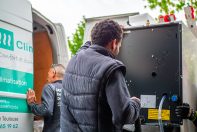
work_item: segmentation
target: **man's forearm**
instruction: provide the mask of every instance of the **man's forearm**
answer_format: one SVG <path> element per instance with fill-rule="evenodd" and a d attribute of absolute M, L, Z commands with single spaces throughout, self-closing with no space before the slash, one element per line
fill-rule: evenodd
<path fill-rule="evenodd" d="M 124 80 L 124 76 L 123 76 L 122 72 L 117 70 L 118 71 L 114 72 L 110 79 L 108 81 L 106 91 L 107 100 L 112 111 L 113 117 L 113 123 L 117 125 L 122 125 L 126 123 L 130 123 L 133 122 L 138 118 L 140 109 L 140 102 L 138 102 L 135 100 L 130 98 L 129 92 L 127 88 L 126 84 Z"/>
<path fill-rule="evenodd" d="M 34 114 L 38 116 L 42 116 L 51 115 L 51 114 L 45 106 L 44 104 L 40 104 L 33 103 L 29 104 L 29 106 L 31 110 Z"/>
<path fill-rule="evenodd" d="M 189 120 L 191 120 L 197 128 L 197 111 L 193 111 L 192 109 L 192 112 L 189 118 Z"/>
<path fill-rule="evenodd" d="M 132 100 L 128 102 L 128 106 L 126 110 L 125 109 L 125 113 L 129 114 L 125 117 L 125 122 L 126 124 L 129 123 L 127 124 L 134 123 L 131 121 L 135 121 L 139 116 L 140 110 L 140 103 L 134 100 Z"/>

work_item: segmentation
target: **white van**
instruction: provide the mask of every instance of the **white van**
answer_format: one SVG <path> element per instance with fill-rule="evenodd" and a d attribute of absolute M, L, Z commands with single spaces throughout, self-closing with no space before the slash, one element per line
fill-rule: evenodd
<path fill-rule="evenodd" d="M 69 58 L 68 48 L 64 31 L 62 24 L 54 24 L 40 13 L 34 9 L 32 7 L 30 2 L 26 0 L 1 0 L 0 3 L 0 132 L 6 132 L 4 131 L 15 132 L 33 132 L 33 117 L 31 113 L 28 109 L 26 101 L 26 93 L 29 88 L 35 88 L 37 98 L 37 102 L 40 102 L 41 93 L 43 85 L 45 84 L 48 70 L 53 63 L 60 63 L 66 66 Z"/>

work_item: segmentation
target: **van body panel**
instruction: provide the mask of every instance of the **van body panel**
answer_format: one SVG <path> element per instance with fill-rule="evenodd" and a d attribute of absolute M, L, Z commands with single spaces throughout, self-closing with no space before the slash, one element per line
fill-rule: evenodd
<path fill-rule="evenodd" d="M 13 1 L 7 0 L 1 0 L 0 9 L 0 20 L 19 27 L 29 31 L 32 32 L 32 13 L 31 4 L 26 0 L 11 0 Z"/>
<path fill-rule="evenodd" d="M 33 132 L 33 115 L 30 111 L 27 104 L 26 97 L 26 93 L 29 88 L 35 90 L 38 104 L 41 101 L 41 97 L 42 89 L 46 81 L 48 71 L 52 63 L 60 63 L 66 66 L 69 58 L 68 52 L 68 48 L 66 42 L 66 38 L 64 30 L 62 25 L 53 23 L 39 12 L 32 8 L 31 3 L 26 0 L 1 0 L 0 5 L 0 73 L 0 121 L 1 119 L 0 128 L 0 132 L 6 132 L 4 131 L 15 132 Z"/>
<path fill-rule="evenodd" d="M 0 126 L 0 132 L 6 132 L 4 131 L 15 132 L 19 132 L 24 131 L 33 132 L 33 117 L 28 108 L 26 100 L 26 93 L 29 88 L 33 88 L 33 54 L 32 28 L 32 21 L 31 4 L 27 1 L 23 0 L 17 1 L 19 0 L 2 0 L 0 6 L 0 12 L 1 10 L 0 17 L 0 117 L 1 121 Z"/>

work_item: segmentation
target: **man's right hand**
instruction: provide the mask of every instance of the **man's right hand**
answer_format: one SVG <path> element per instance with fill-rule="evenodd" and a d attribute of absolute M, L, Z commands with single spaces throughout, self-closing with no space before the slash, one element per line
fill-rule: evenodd
<path fill-rule="evenodd" d="M 29 89 L 27 93 L 27 100 L 28 104 L 35 103 L 36 99 L 35 93 L 34 90 Z"/>
<path fill-rule="evenodd" d="M 140 99 L 134 96 L 135 97 L 131 97 L 131 99 L 137 101 L 139 103 L 140 103 Z"/>

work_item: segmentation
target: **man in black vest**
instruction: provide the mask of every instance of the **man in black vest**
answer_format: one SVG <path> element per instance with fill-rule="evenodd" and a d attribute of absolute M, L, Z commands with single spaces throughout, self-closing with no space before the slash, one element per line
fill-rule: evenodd
<path fill-rule="evenodd" d="M 27 94 L 27 101 L 31 111 L 36 115 L 45 117 L 44 118 L 44 125 L 43 132 L 60 132 L 60 104 L 62 85 L 62 81 L 65 71 L 65 69 L 63 65 L 59 64 L 53 64 L 49 70 L 47 79 L 48 83 L 44 86 L 42 93 L 41 104 L 36 104 L 35 101 L 35 94 L 33 90 L 29 90 Z"/>
<path fill-rule="evenodd" d="M 92 44 L 88 42 L 83 46 L 81 48 L 75 56 L 73 56 L 68 65 L 66 71 L 63 81 L 62 97 L 61 104 L 61 132 L 110 132 L 114 131 L 118 132 L 122 131 L 123 125 L 127 123 L 132 123 L 138 118 L 140 109 L 140 100 L 135 97 L 130 98 L 130 97 L 125 81 L 124 77 L 126 73 L 126 69 L 123 63 L 115 59 L 115 56 L 119 53 L 119 49 L 121 46 L 121 42 L 123 34 L 123 30 L 118 23 L 112 20 L 107 19 L 96 24 L 93 28 L 91 32 L 91 40 Z"/>

